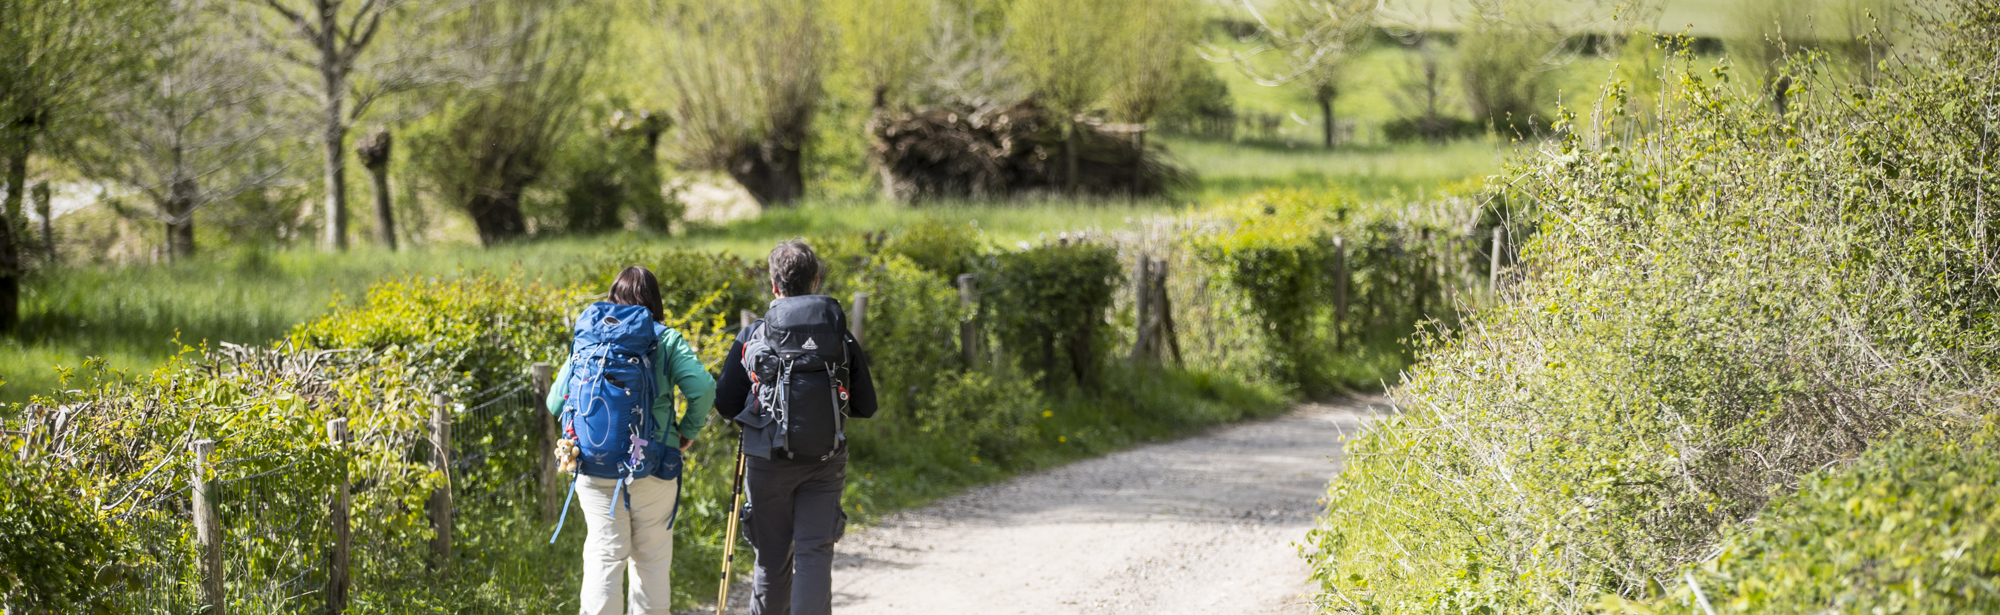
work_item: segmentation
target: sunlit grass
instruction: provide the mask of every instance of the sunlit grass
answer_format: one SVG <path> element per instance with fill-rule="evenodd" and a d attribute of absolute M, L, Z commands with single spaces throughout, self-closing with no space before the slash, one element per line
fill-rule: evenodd
<path fill-rule="evenodd" d="M 1202 178 L 1199 200 L 1204 202 L 1247 194 L 1268 188 L 1337 186 L 1347 188 L 1365 199 L 1413 199 L 1425 194 L 1435 194 L 1439 187 L 1498 172 L 1511 149 L 1482 140 L 1469 140 L 1440 145 L 1410 144 L 1363 148 L 1343 148 L 1328 152 L 1316 146 L 1285 147 L 1269 145 L 1235 144 L 1183 139 L 1167 139 L 1179 159 L 1198 172 Z"/>
<path fill-rule="evenodd" d="M 114 367 L 142 374 L 180 349 L 174 344 L 263 343 L 281 338 L 295 325 L 325 312 L 338 301 L 358 302 L 376 280 L 397 276 L 455 276 L 463 272 L 486 271 L 557 281 L 573 264 L 618 245 L 728 252 L 754 261 L 783 239 L 895 229 L 928 218 L 976 226 L 990 246 L 1007 246 L 1083 229 L 1116 230 L 1141 216 L 1177 214 L 1197 205 L 1269 188 L 1343 186 L 1369 199 L 1414 198 L 1454 182 L 1496 171 L 1505 149 L 1483 141 L 1342 149 L 1331 153 L 1312 147 L 1258 146 L 1161 137 L 1177 159 L 1200 176 L 1199 188 L 1170 198 L 1142 200 L 1043 198 L 1009 202 L 955 201 L 913 206 L 886 202 L 814 203 L 766 211 L 760 217 L 711 226 L 695 226 L 673 236 L 633 233 L 531 240 L 487 249 L 467 244 L 432 245 L 402 252 L 363 248 L 337 255 L 306 249 L 263 251 L 234 248 L 213 249 L 186 263 L 116 267 L 68 267 L 38 272 L 23 285 L 21 332 L 0 344 L 0 402 L 17 402 L 58 387 L 58 368 L 79 366 L 86 357 L 104 357 Z"/>
<path fill-rule="evenodd" d="M 574 262 L 619 244 L 721 251 L 759 259 L 775 242 L 792 237 L 893 229 L 927 217 L 978 226 L 988 240 L 999 246 L 1074 229 L 1119 227 L 1133 216 L 1174 211 L 1182 206 L 1166 201 L 1084 201 L 1054 200 L 1021 204 L 959 203 L 915 208 L 896 204 L 834 205 L 813 204 L 769 211 L 759 218 L 667 236 L 632 233 L 529 241 L 488 249 L 465 245 L 434 246 L 399 253 L 361 248 L 338 256 L 307 249 L 270 252 L 222 249 L 183 263 L 118 267 L 79 267 L 42 271 L 24 285 L 20 334 L 0 343 L 0 401 L 16 401 L 57 388 L 57 367 L 76 367 L 87 357 L 98 356 L 135 373 L 149 370 L 178 349 L 173 340 L 197 346 L 205 342 L 262 343 L 281 338 L 294 325 L 322 313 L 338 301 L 359 301 L 376 280 L 397 276 L 456 276 L 462 272 L 487 271 L 557 280 Z"/>

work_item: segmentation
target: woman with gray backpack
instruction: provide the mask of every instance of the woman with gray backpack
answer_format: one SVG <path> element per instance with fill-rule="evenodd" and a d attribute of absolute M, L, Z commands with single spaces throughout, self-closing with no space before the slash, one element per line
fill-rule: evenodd
<path fill-rule="evenodd" d="M 678 504 L 681 456 L 706 424 L 715 395 L 715 382 L 680 332 L 665 326 L 661 295 L 656 278 L 649 270 L 637 266 L 624 269 L 613 283 L 607 298 L 586 308 L 575 323 L 571 354 L 554 380 L 546 408 L 559 417 L 562 435 L 556 446 L 561 468 L 575 475 L 569 498 L 579 502 L 587 533 L 582 562 L 581 614 L 587 615 L 623 615 L 627 607 L 641 615 L 667 615 L 671 603 L 672 529 Z M 688 400 L 685 414 L 675 419 L 673 388 Z M 563 517 L 569 516 L 570 503 L 566 499 Z M 629 570 L 631 588 L 623 588 Z"/>

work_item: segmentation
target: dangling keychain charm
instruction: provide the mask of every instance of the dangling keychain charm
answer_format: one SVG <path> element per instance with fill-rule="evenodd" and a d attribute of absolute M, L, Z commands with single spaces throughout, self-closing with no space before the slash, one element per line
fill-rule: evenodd
<path fill-rule="evenodd" d="M 576 473 L 579 468 L 579 450 L 576 440 L 569 438 L 563 438 L 556 441 L 554 451 L 559 471 L 566 473 Z"/>

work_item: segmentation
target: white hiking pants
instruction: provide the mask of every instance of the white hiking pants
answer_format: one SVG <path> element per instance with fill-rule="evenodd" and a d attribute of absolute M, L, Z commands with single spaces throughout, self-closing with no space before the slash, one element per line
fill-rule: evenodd
<path fill-rule="evenodd" d="M 575 495 L 581 507 L 570 514 L 583 516 L 588 532 L 582 554 L 581 615 L 625 615 L 627 598 L 635 615 L 668 615 L 672 596 L 670 581 L 674 537 L 668 523 L 675 506 L 677 482 L 648 476 L 634 480 L 615 498 L 618 480 L 579 476 Z M 621 591 L 629 572 L 630 592 Z M 630 495 L 630 510 L 626 508 L 625 495 Z"/>

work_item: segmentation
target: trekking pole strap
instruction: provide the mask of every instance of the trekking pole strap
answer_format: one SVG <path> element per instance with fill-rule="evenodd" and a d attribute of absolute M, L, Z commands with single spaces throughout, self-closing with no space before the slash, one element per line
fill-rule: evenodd
<path fill-rule="evenodd" d="M 567 495 L 555 530 L 550 539 L 550 544 L 554 544 L 562 529 L 575 494 L 577 480 L 573 475 L 573 480 Z"/>

